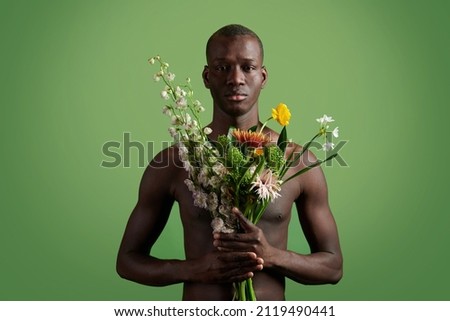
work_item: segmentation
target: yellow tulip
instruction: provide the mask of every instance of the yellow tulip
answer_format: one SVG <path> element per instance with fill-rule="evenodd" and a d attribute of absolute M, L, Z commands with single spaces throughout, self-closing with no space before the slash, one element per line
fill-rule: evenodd
<path fill-rule="evenodd" d="M 272 109 L 272 118 L 276 120 L 281 126 L 287 126 L 291 117 L 291 114 L 286 104 L 282 103 L 279 103 L 276 108 Z"/>

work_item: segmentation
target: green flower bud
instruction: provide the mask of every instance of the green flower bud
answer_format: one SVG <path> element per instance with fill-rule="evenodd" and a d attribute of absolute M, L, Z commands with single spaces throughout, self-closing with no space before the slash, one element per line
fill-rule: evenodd
<path fill-rule="evenodd" d="M 229 148 L 227 155 L 227 159 L 229 166 L 234 167 L 239 167 L 244 161 L 244 156 L 238 147 L 233 146 Z"/>
<path fill-rule="evenodd" d="M 283 152 L 278 146 L 274 145 L 269 145 L 271 146 L 266 146 L 264 149 L 264 154 L 267 164 L 269 168 L 276 172 L 278 172 L 280 168 L 284 165 L 285 161 L 284 154 Z"/>

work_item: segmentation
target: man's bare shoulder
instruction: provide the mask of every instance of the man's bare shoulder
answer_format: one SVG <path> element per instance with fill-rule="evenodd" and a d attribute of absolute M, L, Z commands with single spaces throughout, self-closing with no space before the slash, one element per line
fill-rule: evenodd
<path fill-rule="evenodd" d="M 164 169 L 164 168 L 172 170 L 178 168 L 183 169 L 183 165 L 180 159 L 179 154 L 179 150 L 176 144 L 166 148 L 160 151 L 152 160 L 149 164 L 148 168 L 159 169 Z"/>
<path fill-rule="evenodd" d="M 296 170 L 300 170 L 317 162 L 317 158 L 313 152 L 309 150 L 304 151 L 304 147 L 294 142 L 290 142 L 287 146 L 286 151 L 286 158 L 292 160 L 293 162 L 291 167 Z"/>
<path fill-rule="evenodd" d="M 179 181 L 186 172 L 184 169 L 178 153 L 178 147 L 174 145 L 160 151 L 152 160 L 148 165 L 143 174 L 140 186 L 141 191 L 153 191 L 156 187 L 160 190 L 172 191 L 174 186 L 179 183 Z"/>

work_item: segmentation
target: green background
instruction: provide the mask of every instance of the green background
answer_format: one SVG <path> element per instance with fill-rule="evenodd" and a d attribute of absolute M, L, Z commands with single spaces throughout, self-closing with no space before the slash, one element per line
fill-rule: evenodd
<path fill-rule="evenodd" d="M 341 130 L 341 139 L 350 141 L 339 151 L 349 166 L 324 167 L 328 181 L 331 205 L 338 224 L 345 261 L 345 276 L 337 286 L 303 286 L 289 281 L 287 288 L 287 300 L 450 300 L 448 181 L 447 122 L 449 105 L 450 43 L 449 1 L 334 1 L 136 1 L 47 1 L 1 0 L 0 4 L 1 78 L 1 137 L 0 300 L 180 300 L 181 285 L 158 288 L 147 287 L 121 279 L 115 272 L 116 253 L 128 216 L 136 201 L 138 184 L 143 171 L 136 148 L 131 148 L 130 165 L 104 169 L 100 163 L 113 161 L 102 153 L 102 145 L 109 141 L 121 142 L 117 152 L 124 154 L 123 133 L 129 133 L 131 139 L 146 145 L 145 152 L 153 156 L 169 138 L 167 131 L 169 120 L 161 113 L 160 84 L 152 81 L 154 69 L 146 63 L 149 57 L 159 54 L 170 63 L 179 80 L 190 76 L 198 98 L 208 107 L 212 101 L 202 85 L 200 75 L 205 62 L 204 45 L 211 32 L 228 23 L 241 23 L 255 30 L 264 41 L 269 81 L 260 99 L 261 115 L 267 115 L 280 100 L 289 105 L 293 115 L 288 136 L 302 144 L 318 129 L 314 119 L 326 113 L 333 116 Z M 175 208 L 168 225 L 155 248 L 155 255 L 166 258 L 183 258 L 179 216 Z M 291 223 L 290 248 L 304 253 L 307 247 L 295 216 Z M 205 124 L 210 116 L 209 109 L 204 116 Z"/>

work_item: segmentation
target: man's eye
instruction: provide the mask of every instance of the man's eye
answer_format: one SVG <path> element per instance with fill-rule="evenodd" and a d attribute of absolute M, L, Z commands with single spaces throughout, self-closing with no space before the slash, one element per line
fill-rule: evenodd
<path fill-rule="evenodd" d="M 221 65 L 219 65 L 215 67 L 215 70 L 221 72 L 225 71 L 227 70 L 227 66 Z"/>
<path fill-rule="evenodd" d="M 251 71 L 256 70 L 256 67 L 251 65 L 246 65 L 242 67 L 242 70 L 246 72 L 250 72 Z"/>

